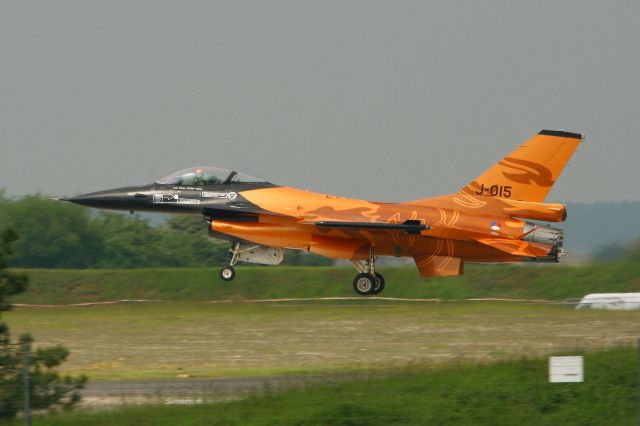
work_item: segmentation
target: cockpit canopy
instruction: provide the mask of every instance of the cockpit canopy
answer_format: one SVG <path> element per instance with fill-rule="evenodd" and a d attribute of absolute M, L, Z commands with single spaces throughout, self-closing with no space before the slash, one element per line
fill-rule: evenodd
<path fill-rule="evenodd" d="M 242 173 L 226 169 L 214 167 L 192 167 L 174 173 L 164 178 L 157 181 L 156 183 L 166 185 L 195 186 L 202 186 L 224 184 L 253 183 L 263 183 L 267 181 Z"/>

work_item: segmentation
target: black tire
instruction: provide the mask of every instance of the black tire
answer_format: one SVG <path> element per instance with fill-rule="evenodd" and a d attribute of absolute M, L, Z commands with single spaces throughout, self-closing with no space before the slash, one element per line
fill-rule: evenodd
<path fill-rule="evenodd" d="M 227 267 L 222 268 L 219 273 L 220 278 L 224 281 L 231 281 L 235 278 L 236 274 L 235 270 L 234 268 L 230 266 L 225 266 Z"/>
<path fill-rule="evenodd" d="M 360 273 L 354 278 L 353 283 L 353 287 L 356 293 L 362 296 L 370 295 L 377 284 L 375 279 L 372 275 L 365 273 Z"/>
<path fill-rule="evenodd" d="M 385 282 L 384 278 L 381 274 L 376 272 L 375 275 L 376 285 L 372 291 L 371 294 L 375 295 L 379 294 L 384 290 L 385 286 Z"/>

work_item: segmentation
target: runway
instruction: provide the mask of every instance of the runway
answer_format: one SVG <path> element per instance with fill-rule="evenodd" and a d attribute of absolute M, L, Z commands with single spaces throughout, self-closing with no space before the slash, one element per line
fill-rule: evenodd
<path fill-rule="evenodd" d="M 229 401 L 252 395 L 281 391 L 298 388 L 303 388 L 308 385 L 325 383 L 330 384 L 371 377 L 373 372 L 353 372 L 346 374 L 286 375 L 279 376 L 224 378 L 214 379 L 188 378 L 165 380 L 106 381 L 90 382 L 82 392 L 82 406 L 89 407 L 102 407 L 125 404 L 142 404 L 151 403 L 176 404 L 192 404 Z"/>

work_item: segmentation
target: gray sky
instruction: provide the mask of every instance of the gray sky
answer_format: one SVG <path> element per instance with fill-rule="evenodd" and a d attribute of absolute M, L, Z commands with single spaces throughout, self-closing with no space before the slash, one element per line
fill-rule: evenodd
<path fill-rule="evenodd" d="M 583 132 L 588 136 L 548 199 L 566 201 L 639 200 L 640 159 L 640 1 L 417 1 L 200 1 L 0 1 L 0 187 L 15 195 L 39 192 L 54 195 L 66 195 L 150 181 L 191 165 L 218 165 L 262 176 L 274 182 L 319 191 L 379 200 L 402 201 L 455 191 L 543 127 Z"/>

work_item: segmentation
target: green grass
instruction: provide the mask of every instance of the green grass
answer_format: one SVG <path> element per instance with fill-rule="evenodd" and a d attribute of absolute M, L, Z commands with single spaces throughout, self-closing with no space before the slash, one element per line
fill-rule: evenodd
<path fill-rule="evenodd" d="M 594 353 L 587 353 L 585 359 L 585 383 L 547 384 L 547 359 L 523 359 L 480 365 L 461 364 L 437 369 L 414 366 L 389 372 L 383 377 L 330 385 L 314 385 L 304 389 L 256 396 L 234 402 L 188 406 L 151 405 L 147 406 L 124 406 L 111 411 L 95 412 L 79 411 L 35 418 L 35 424 L 44 426 L 179 425 L 305 425 L 309 426 L 376 425 L 566 425 L 631 425 L 637 422 L 637 382 L 638 372 L 636 348 L 622 347 Z"/>
<path fill-rule="evenodd" d="M 226 284 L 217 277 L 217 269 L 209 268 L 144 269 L 124 270 L 25 270 L 31 278 L 29 290 L 13 299 L 15 303 L 53 304 L 76 303 L 124 299 L 150 299 L 186 301 L 335 296 L 354 296 L 351 284 L 355 272 L 352 268 L 324 267 L 241 267 L 235 281 Z M 581 297 L 590 292 L 627 292 L 640 291 L 640 262 L 576 266 L 554 265 L 474 265 L 467 267 L 464 276 L 422 280 L 414 267 L 381 268 L 388 283 L 383 296 L 394 297 L 455 299 L 482 297 L 530 298 L 556 300 Z"/>
<path fill-rule="evenodd" d="M 640 312 L 575 310 L 571 306 L 521 303 L 455 302 L 437 303 L 376 301 L 367 298 L 340 302 L 270 303 L 204 303 L 188 302 L 102 305 L 86 307 L 18 308 L 3 315 L 15 336 L 30 330 L 38 345 L 62 344 L 71 350 L 70 358 L 61 368 L 66 373 L 84 373 L 94 380 L 148 379 L 153 378 L 255 376 L 312 372 L 337 372 L 367 369 L 382 369 L 414 363 L 443 365 L 460 360 L 489 360 L 512 359 L 524 355 L 542 355 L 561 350 L 608 347 L 633 342 L 637 335 Z"/>

